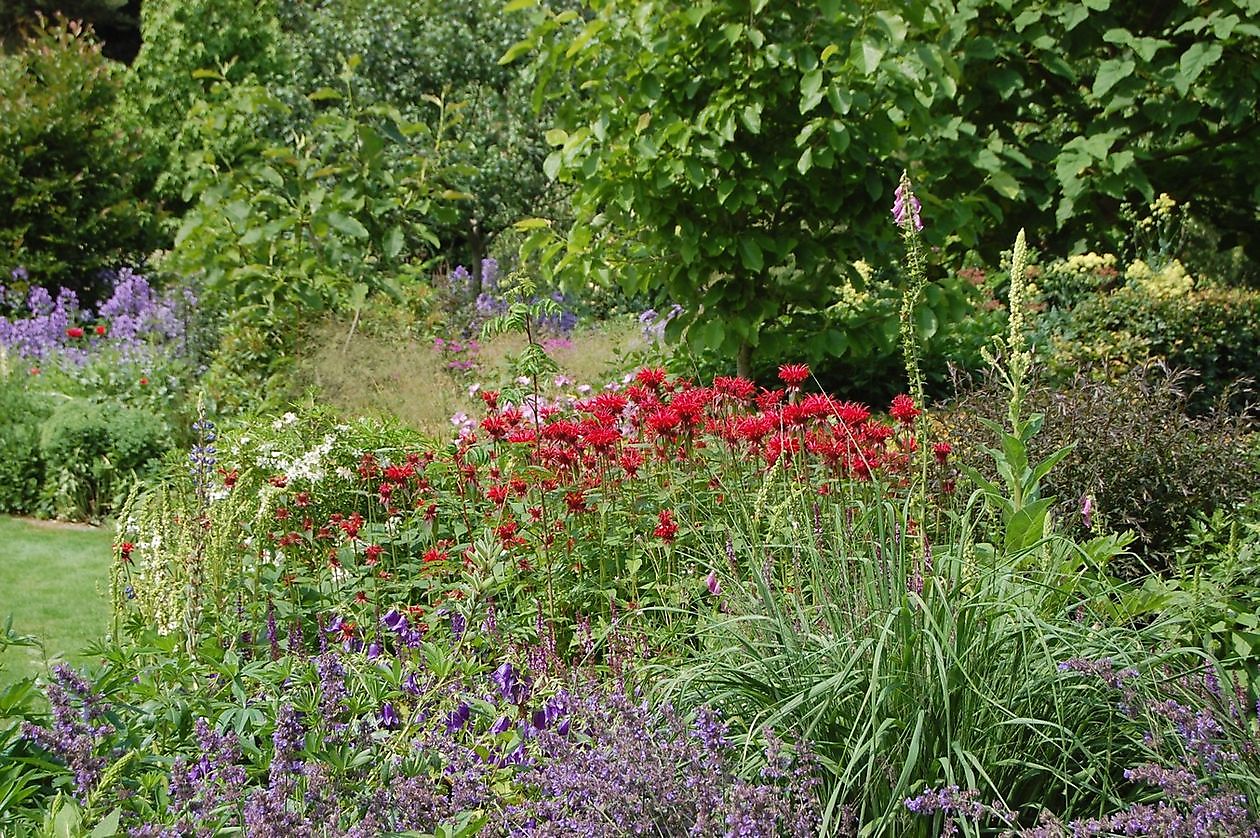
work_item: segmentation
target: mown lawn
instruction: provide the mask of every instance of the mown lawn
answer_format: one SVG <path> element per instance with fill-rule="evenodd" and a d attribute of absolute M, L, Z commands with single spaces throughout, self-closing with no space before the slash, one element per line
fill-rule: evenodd
<path fill-rule="evenodd" d="M 108 577 L 113 531 L 111 527 L 91 527 L 0 516 L 0 629 L 11 614 L 15 634 L 34 635 L 44 647 L 15 647 L 0 651 L 0 681 L 43 673 L 48 663 L 64 659 L 75 663 L 84 659 L 80 652 L 87 643 L 100 638 L 107 628 L 110 610 L 107 595 Z"/>

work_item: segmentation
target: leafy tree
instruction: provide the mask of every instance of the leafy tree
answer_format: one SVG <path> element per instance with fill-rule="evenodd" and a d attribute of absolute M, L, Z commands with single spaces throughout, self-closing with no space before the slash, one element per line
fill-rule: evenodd
<path fill-rule="evenodd" d="M 990 250 L 1007 237 L 1005 228 L 1025 226 L 1038 231 L 1042 244 L 1060 249 L 1118 243 L 1129 224 L 1121 211 L 1125 203 L 1149 204 L 1160 191 L 1194 203 L 1196 215 L 1221 230 L 1223 246 L 1245 245 L 1253 259 L 1260 258 L 1260 172 L 1254 164 L 1256 140 L 1260 135 L 1260 3 L 1256 0 L 1213 0 L 1150 4 L 1110 0 L 1052 4 L 1023 0 L 970 0 L 959 4 L 949 41 L 957 68 L 957 97 L 948 104 L 953 121 L 946 132 L 922 137 L 916 152 L 935 174 L 948 177 L 960 194 L 980 194 L 987 215 L 1005 222 L 1001 231 L 978 223 L 969 206 L 942 205 L 937 222 Z"/>
<path fill-rule="evenodd" d="M 155 242 L 151 209 L 134 196 L 139 151 L 136 137 L 109 119 L 120 88 L 120 66 L 104 58 L 89 29 L 63 19 L 50 23 L 14 54 L 0 58 L 0 181 L 0 252 L 5 260 L 3 277 L 21 265 L 33 283 L 69 287 L 90 298 L 98 288 L 100 271 L 143 256 Z"/>
<path fill-rule="evenodd" d="M 451 184 L 469 196 L 453 206 L 452 218 L 434 226 L 447 257 L 474 265 L 487 254 L 497 234 L 550 198 L 542 164 L 548 152 L 539 123 L 548 116 L 535 114 L 531 106 L 529 82 L 513 67 L 500 65 L 498 58 L 526 33 L 527 22 L 517 16 L 502 14 L 500 0 L 344 0 L 314 3 L 282 2 L 281 17 L 284 28 L 295 34 L 297 78 L 308 89 L 337 85 L 336 75 L 346 58 L 360 56 L 354 103 L 394 106 L 409 119 L 422 120 L 436 130 L 436 111 L 424 98 L 438 96 L 447 104 L 445 132 L 450 142 Z"/>
<path fill-rule="evenodd" d="M 762 357 L 836 358 L 855 343 L 828 310 L 849 282 L 862 285 L 848 268 L 860 255 L 887 264 L 896 234 L 887 212 L 897 174 L 909 164 L 925 208 L 926 242 L 948 254 L 977 247 L 992 262 L 1017 227 L 1027 227 L 1038 242 L 1059 245 L 1118 236 L 1120 204 L 1185 186 L 1211 221 L 1231 231 L 1225 243 L 1255 243 L 1260 174 L 1248 161 L 1257 120 L 1257 0 L 1142 5 L 1101 0 L 1047 6 L 1038 0 L 774 3 L 763 0 L 705 0 L 687 7 L 655 0 L 588 0 L 584 14 L 542 8 L 533 31 L 506 58 L 530 54 L 540 93 L 564 92 L 546 172 L 574 186 L 575 225 L 561 241 L 539 232 L 530 245 L 571 281 L 617 281 L 630 291 L 653 290 L 688 307 L 674 325 L 693 345 L 738 354 L 741 370 L 749 371 L 754 347 Z M 939 316 L 924 307 L 921 331 L 930 335 Z"/>
<path fill-rule="evenodd" d="M 535 71 L 541 82 L 581 88 L 583 95 L 563 100 L 560 126 L 547 135 L 557 149 L 547 160 L 547 173 L 574 184 L 575 225 L 561 269 L 583 268 L 588 245 L 605 249 L 611 258 L 590 268 L 594 278 L 616 277 L 628 292 L 656 288 L 689 309 L 676 323 L 694 345 L 736 355 L 742 372 L 750 371 L 755 346 L 770 358 L 789 348 L 793 357 L 844 353 L 848 337 L 819 317 L 780 323 L 782 316 L 819 309 L 818 303 L 851 278 L 847 266 L 879 244 L 893 245 L 896 233 L 889 211 L 907 136 L 928 131 L 934 102 L 952 85 L 946 52 L 936 43 L 908 43 L 909 32 L 925 34 L 944 25 L 946 5 L 849 2 L 811 4 L 708 0 L 687 8 L 670 3 L 593 0 L 586 18 L 572 13 L 548 14 L 517 52 L 536 49 Z"/>
<path fill-rule="evenodd" d="M 144 172 L 159 197 L 178 208 L 193 196 L 186 193 L 185 154 L 197 152 L 199 143 L 182 135 L 198 126 L 186 123 L 196 103 L 206 101 L 216 73 L 223 73 L 234 83 L 257 82 L 265 84 L 286 77 L 291 60 L 280 33 L 275 0 L 145 0 L 141 16 L 142 46 L 127 77 L 120 117 L 143 130 L 149 152 Z"/>

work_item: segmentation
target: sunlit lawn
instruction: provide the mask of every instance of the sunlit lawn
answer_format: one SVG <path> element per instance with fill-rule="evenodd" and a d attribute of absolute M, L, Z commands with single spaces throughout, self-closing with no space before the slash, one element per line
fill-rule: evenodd
<path fill-rule="evenodd" d="M 0 652 L 0 681 L 45 672 L 46 663 L 64 659 L 73 662 L 84 660 L 80 653 L 85 644 L 100 638 L 107 629 L 109 610 L 107 592 L 112 536 L 112 527 L 92 527 L 0 517 L 0 629 L 11 614 L 15 634 L 36 636 L 44 647 L 13 647 Z"/>

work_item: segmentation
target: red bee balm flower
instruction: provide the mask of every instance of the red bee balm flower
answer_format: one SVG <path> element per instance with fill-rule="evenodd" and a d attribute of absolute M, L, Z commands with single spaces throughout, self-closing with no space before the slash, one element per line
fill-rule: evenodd
<path fill-rule="evenodd" d="M 892 417 L 903 424 L 910 424 L 920 415 L 921 410 L 915 407 L 912 399 L 908 395 L 902 394 L 895 397 L 891 404 L 889 412 Z"/>
<path fill-rule="evenodd" d="M 80 327 L 70 327 L 66 329 L 67 337 L 75 339 L 84 337 L 84 329 Z"/>
<path fill-rule="evenodd" d="M 667 376 L 666 370 L 659 368 L 643 368 L 638 371 L 635 376 L 636 382 L 646 387 L 656 388 L 663 384 Z"/>
<path fill-rule="evenodd" d="M 940 442 L 933 445 L 933 451 L 935 458 L 940 465 L 945 465 L 952 451 L 952 446 L 946 442 Z"/>
<path fill-rule="evenodd" d="M 105 336 L 107 331 L 106 326 L 102 325 L 97 325 L 95 328 L 95 334 L 98 336 Z"/>
<path fill-rule="evenodd" d="M 365 560 L 368 565 L 375 565 L 379 560 L 383 552 L 383 548 L 379 545 L 373 544 L 365 548 Z"/>
<path fill-rule="evenodd" d="M 779 379 L 788 387 L 797 388 L 810 376 L 810 368 L 804 364 L 786 364 L 780 366 L 778 372 Z"/>
<path fill-rule="evenodd" d="M 672 543 L 679 529 L 673 518 L 673 510 L 665 509 L 660 511 L 658 518 L 658 524 L 654 531 L 654 535 L 667 543 Z"/>

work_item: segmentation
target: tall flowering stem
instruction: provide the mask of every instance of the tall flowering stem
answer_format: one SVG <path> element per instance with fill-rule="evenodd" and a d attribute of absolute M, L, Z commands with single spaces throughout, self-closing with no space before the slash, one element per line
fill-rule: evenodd
<path fill-rule="evenodd" d="M 915 324 L 915 309 L 927 283 L 926 264 L 921 236 L 923 225 L 920 214 L 921 206 L 913 192 L 908 173 L 903 170 L 891 214 L 901 232 L 905 250 L 905 268 L 907 280 L 900 311 L 900 336 L 910 396 L 920 411 L 926 405 L 918 342 Z M 929 452 L 926 414 L 921 411 L 915 419 L 915 432 L 918 442 L 919 464 L 916 492 L 920 520 L 925 516 Z"/>
<path fill-rule="evenodd" d="M 205 554 L 205 533 L 208 528 L 208 512 L 210 504 L 210 493 L 217 463 L 217 433 L 214 423 L 207 418 L 204 403 L 198 402 L 198 419 L 192 425 L 195 437 L 189 456 L 189 468 L 196 495 L 196 508 L 199 521 L 198 535 L 189 559 L 190 565 L 187 576 L 188 590 L 185 599 L 185 626 L 190 655 L 195 647 L 196 628 L 200 616 Z"/>
<path fill-rule="evenodd" d="M 1032 355 L 1027 336 L 1025 321 L 1027 306 L 1027 249 L 1024 231 L 1022 227 L 1016 238 L 1012 255 L 1010 275 L 1009 303 L 1010 309 L 1007 340 L 1009 386 L 1011 393 L 1009 409 L 1009 418 L 1012 428 L 1017 427 L 1021 419 L 1022 403 L 1027 384 L 1027 378 L 1032 362 Z"/>

